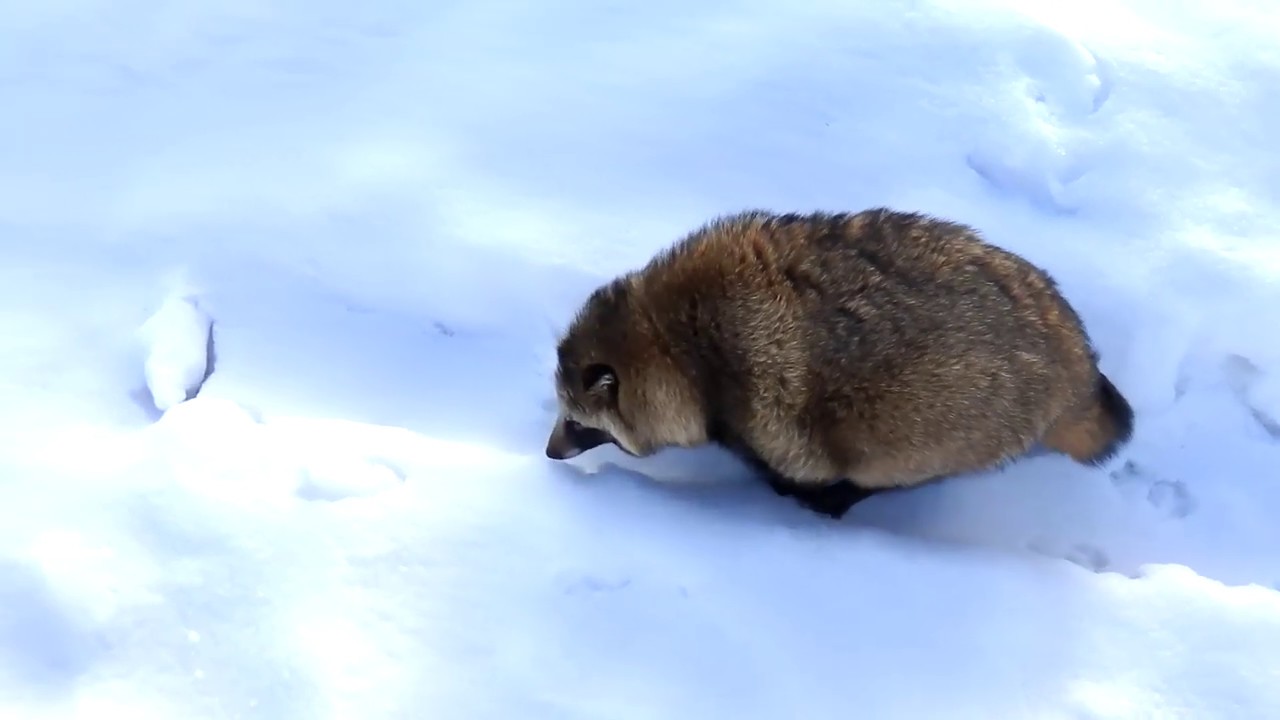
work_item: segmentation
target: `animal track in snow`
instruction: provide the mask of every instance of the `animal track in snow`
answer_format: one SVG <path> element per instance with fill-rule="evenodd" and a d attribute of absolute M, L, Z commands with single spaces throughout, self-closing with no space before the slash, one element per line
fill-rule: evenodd
<path fill-rule="evenodd" d="M 1110 557 L 1102 550 L 1092 545 L 1080 543 L 1073 546 L 1064 558 L 1069 561 L 1094 572 L 1103 572 L 1111 565 Z"/>
<path fill-rule="evenodd" d="M 1147 498 L 1151 505 L 1160 510 L 1170 517 L 1180 519 L 1185 518 L 1194 511 L 1196 505 L 1185 485 L 1182 481 L 1157 480 L 1150 487 L 1147 494 Z"/>
<path fill-rule="evenodd" d="M 1249 359 L 1239 355 L 1229 355 L 1224 362 L 1224 368 L 1229 386 L 1241 402 L 1246 406 L 1257 423 L 1273 438 L 1280 440 L 1280 373 L 1265 372 Z"/>
<path fill-rule="evenodd" d="M 1111 80 L 1104 67 L 1087 47 L 1058 33 L 1042 30 L 1032 34 L 1016 52 L 1018 65 L 1027 73 L 1026 95 L 1045 117 L 1059 121 L 1081 121 L 1103 109 L 1112 92 Z"/>
<path fill-rule="evenodd" d="M 1146 490 L 1143 496 L 1148 504 L 1162 515 L 1174 519 L 1184 519 L 1197 510 L 1197 503 L 1184 482 L 1180 480 L 1170 480 L 1154 475 L 1130 459 L 1110 474 L 1113 484 L 1121 488 L 1137 486 Z"/>
<path fill-rule="evenodd" d="M 1113 565 L 1110 556 L 1102 549 L 1094 545 L 1082 542 L 1073 544 L 1064 550 L 1054 541 L 1048 538 L 1037 538 L 1029 541 L 1025 547 L 1029 552 L 1045 557 L 1064 560 L 1096 573 L 1106 572 Z"/>
<path fill-rule="evenodd" d="M 1072 138 L 1074 127 L 1086 121 L 1104 107 L 1112 92 L 1109 75 L 1093 53 L 1076 41 L 1045 28 L 1037 28 L 1026 35 L 1012 50 L 1012 62 L 1023 76 L 1023 83 L 1006 101 L 993 120 L 993 129 L 966 157 L 967 166 L 998 191 L 1023 197 L 1035 205 L 1054 213 L 1068 214 L 1077 209 L 1067 196 L 1070 185 L 1085 175 L 1089 169 L 1087 159 L 1081 156 L 1080 143 Z"/>
<path fill-rule="evenodd" d="M 357 497 L 368 497 L 403 484 L 406 478 L 404 473 L 387 462 L 370 458 L 325 456 L 305 465 L 302 471 L 297 493 L 299 498 L 312 501 L 337 501 Z"/>
<path fill-rule="evenodd" d="M 575 577 L 566 577 L 561 579 L 562 591 L 567 595 L 592 595 L 600 593 L 607 593 L 619 591 L 625 589 L 631 585 L 631 578 L 623 577 L 606 578 L 593 574 L 585 573 Z"/>

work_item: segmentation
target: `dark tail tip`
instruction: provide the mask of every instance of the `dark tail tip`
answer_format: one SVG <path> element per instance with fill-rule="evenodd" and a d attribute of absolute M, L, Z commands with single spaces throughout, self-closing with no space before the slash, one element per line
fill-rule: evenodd
<path fill-rule="evenodd" d="M 1100 450 L 1090 459 L 1090 463 L 1097 465 L 1103 464 L 1115 456 L 1120 449 L 1131 440 L 1134 427 L 1134 412 L 1131 405 L 1120 391 L 1106 375 L 1100 373 L 1097 394 L 1099 406 L 1111 426 L 1110 437 Z"/>

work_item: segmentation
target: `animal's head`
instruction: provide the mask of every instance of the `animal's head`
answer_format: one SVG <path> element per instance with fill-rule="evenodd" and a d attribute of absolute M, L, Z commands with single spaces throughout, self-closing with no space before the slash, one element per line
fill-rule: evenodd
<path fill-rule="evenodd" d="M 633 457 L 645 457 L 667 446 L 705 442 L 705 425 L 696 403 L 691 402 L 690 381 L 678 375 L 657 346 L 656 330 L 637 309 L 624 280 L 600 288 L 590 297 L 558 344 L 555 383 L 559 414 L 547 442 L 546 456 L 563 461 L 605 444 L 612 444 Z"/>
<path fill-rule="evenodd" d="M 620 381 L 616 369 L 607 363 L 591 363 L 584 366 L 566 365 L 562 363 L 557 369 L 556 390 L 559 403 L 558 417 L 547 443 L 546 454 L 551 459 L 565 460 L 602 445 L 613 444 L 629 454 L 635 455 L 648 454 L 636 448 L 634 441 L 629 441 L 630 433 L 619 412 Z"/>

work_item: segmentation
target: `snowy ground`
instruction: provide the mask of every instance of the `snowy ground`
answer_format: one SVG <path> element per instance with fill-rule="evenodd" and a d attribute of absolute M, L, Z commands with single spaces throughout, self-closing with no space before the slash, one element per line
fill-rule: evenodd
<path fill-rule="evenodd" d="M 1273 139 L 1280 113 L 1280 17 L 1269 2 L 982 2 L 977 0 L 654 3 L 325 1 L 6 2 L 0 16 L 0 491 L 0 718 L 51 718 L 498 718 L 1263 718 L 1280 716 L 1280 160 Z M 674 452 L 638 465 L 604 448 L 573 466 L 545 460 L 555 333 L 593 285 L 638 263 L 708 216 L 745 207 L 856 209 L 882 203 L 968 221 L 1053 271 L 1092 329 L 1110 374 L 1138 409 L 1137 437 L 1114 468 L 1095 471 L 1038 455 L 1006 471 L 870 500 L 836 524 L 777 498 L 716 452 Z M 160 414 L 146 389 L 141 325 L 172 295 L 189 289 L 214 321 L 216 365 L 197 398 Z"/>

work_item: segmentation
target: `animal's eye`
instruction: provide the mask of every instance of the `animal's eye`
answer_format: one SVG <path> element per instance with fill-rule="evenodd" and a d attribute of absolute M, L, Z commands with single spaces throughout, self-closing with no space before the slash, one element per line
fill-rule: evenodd
<path fill-rule="evenodd" d="M 611 366 L 601 363 L 596 363 L 587 366 L 583 371 L 582 376 L 583 388 L 589 392 L 604 389 L 611 389 L 616 387 L 617 381 L 616 373 Z"/>

